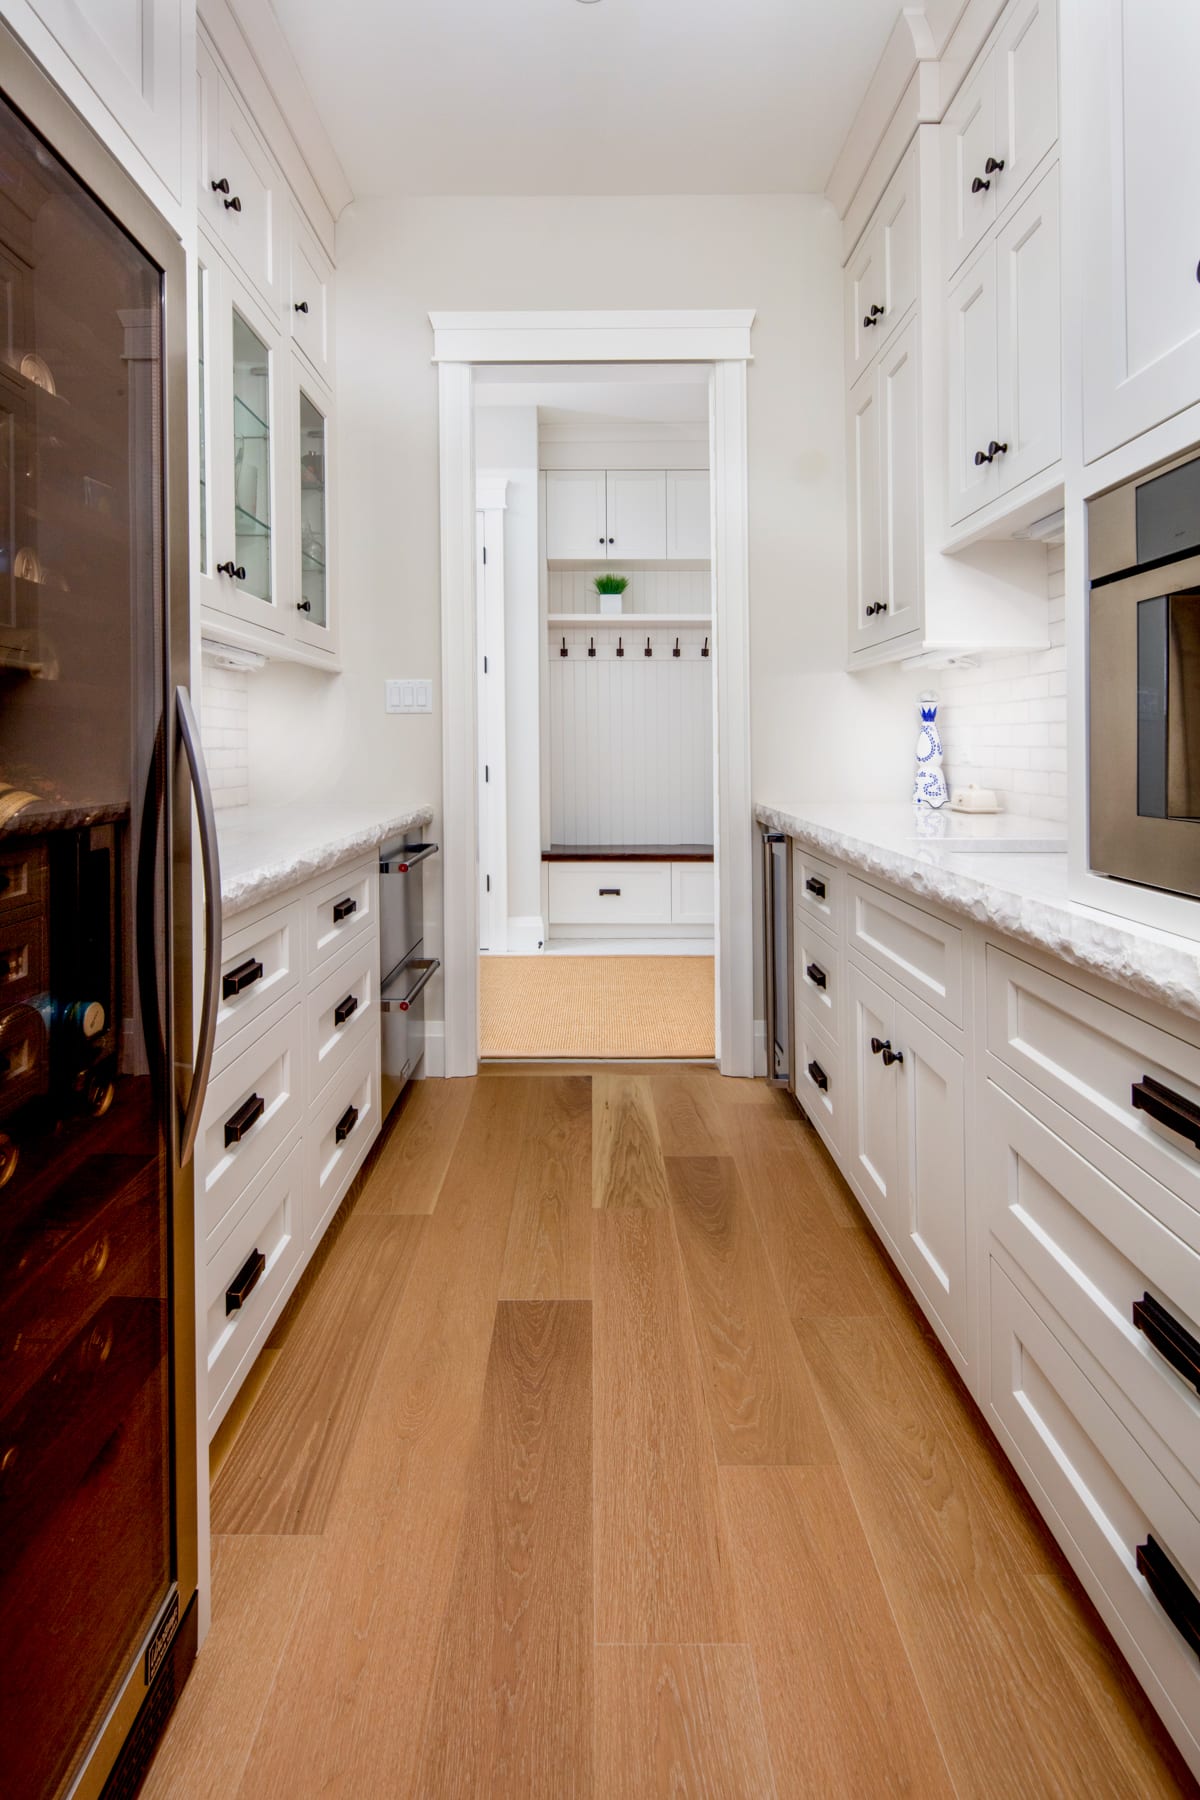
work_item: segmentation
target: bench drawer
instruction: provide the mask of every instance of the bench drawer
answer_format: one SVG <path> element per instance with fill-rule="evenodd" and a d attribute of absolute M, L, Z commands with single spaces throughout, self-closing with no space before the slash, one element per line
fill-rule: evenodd
<path fill-rule="evenodd" d="M 225 933 L 221 953 L 221 979 L 214 1056 L 218 1068 L 232 1052 L 230 1047 L 247 1029 L 262 1019 L 276 1002 L 299 985 L 303 963 L 301 902 L 296 902 L 257 921 Z"/>
<path fill-rule="evenodd" d="M 1168 1093 L 1167 1111 L 1186 1124 L 1192 1108 L 1200 1122 L 1200 1049 L 989 943 L 986 950 L 987 982 L 986 1040 L 989 1053 L 1092 1130 L 1197 1212 L 1194 1230 L 1188 1234 L 1193 1247 L 1200 1248 L 1200 1149 L 1182 1132 L 1176 1132 L 1137 1104 L 1148 1080 Z M 1039 1111 L 1036 1095 L 1030 1104 Z"/>
<path fill-rule="evenodd" d="M 907 901 L 852 877 L 848 883 L 847 943 L 956 1026 L 962 1026 L 964 1013 L 963 931 Z"/>
<path fill-rule="evenodd" d="M 251 1194 L 247 1208 L 207 1269 L 208 1419 L 210 1438 L 219 1426 L 248 1369 L 283 1306 L 298 1273 L 302 1254 L 304 1152 L 299 1142 L 266 1172 Z"/>
<path fill-rule="evenodd" d="M 672 921 L 672 884 L 670 863 L 616 862 L 610 863 L 588 862 L 554 862 L 549 865 L 549 910 L 551 925 L 668 924 Z"/>
<path fill-rule="evenodd" d="M 303 1048 L 303 1009 L 297 1004 L 263 1032 L 211 1079 L 196 1149 L 197 1201 L 203 1222 L 207 1256 L 210 1260 L 235 1224 L 251 1184 L 302 1118 L 304 1095 Z"/>

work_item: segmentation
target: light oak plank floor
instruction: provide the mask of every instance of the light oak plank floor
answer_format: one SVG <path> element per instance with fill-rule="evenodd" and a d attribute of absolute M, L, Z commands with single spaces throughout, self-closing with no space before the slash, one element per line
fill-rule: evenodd
<path fill-rule="evenodd" d="M 148 1800 L 434 1800 L 462 1796 L 747 1800 L 908 1795 L 914 1800 L 1143 1800 L 1200 1795 L 824 1152 L 785 1096 L 761 1083 L 724 1081 L 705 1065 L 625 1067 L 549 1064 L 417 1086 L 396 1115 L 269 1343 L 270 1367 L 222 1434 L 215 1470 L 214 1625 L 149 1776 Z"/>

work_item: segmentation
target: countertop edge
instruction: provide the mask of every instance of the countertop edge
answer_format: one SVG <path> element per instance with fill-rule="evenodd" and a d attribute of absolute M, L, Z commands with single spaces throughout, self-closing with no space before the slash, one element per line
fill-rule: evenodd
<path fill-rule="evenodd" d="M 803 814 L 757 802 L 753 812 L 758 822 L 802 842 L 816 852 L 955 913 L 984 928 L 1038 950 L 1106 982 L 1200 1020 L 1200 945 L 1067 901 L 986 885 L 973 874 L 940 864 L 922 862 L 899 851 L 806 819 Z"/>
<path fill-rule="evenodd" d="M 360 857 L 381 845 L 388 837 L 431 823 L 435 813 L 432 805 L 424 804 L 381 816 L 376 822 L 341 835 L 318 837 L 276 860 L 265 862 L 261 867 L 222 877 L 221 895 L 222 915 L 226 921 Z M 218 814 L 218 838 L 221 830 Z"/>

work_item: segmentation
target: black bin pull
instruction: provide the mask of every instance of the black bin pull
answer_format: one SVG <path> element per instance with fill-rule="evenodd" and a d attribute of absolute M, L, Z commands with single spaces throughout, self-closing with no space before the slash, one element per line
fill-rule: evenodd
<path fill-rule="evenodd" d="M 1141 1081 L 1133 1084 L 1131 1091 L 1131 1103 L 1134 1109 L 1143 1111 L 1152 1119 L 1186 1138 L 1196 1147 L 1200 1149 L 1200 1107 L 1149 1075 L 1144 1075 Z"/>
<path fill-rule="evenodd" d="M 805 890 L 818 899 L 824 900 L 826 896 L 826 883 L 816 876 L 809 876 L 805 882 Z"/>
<path fill-rule="evenodd" d="M 335 1026 L 339 1028 L 347 1022 L 356 1011 L 359 1004 L 358 997 L 353 994 L 349 994 L 336 1005 L 333 1015 Z"/>
<path fill-rule="evenodd" d="M 829 1084 L 828 1076 L 819 1063 L 815 1060 L 808 1063 L 807 1070 L 810 1078 L 822 1092 L 827 1092 Z"/>
<path fill-rule="evenodd" d="M 334 903 L 332 914 L 334 924 L 340 923 L 357 911 L 357 901 L 353 898 L 348 896 Z"/>
<path fill-rule="evenodd" d="M 1133 1301 L 1132 1321 L 1163 1358 L 1200 1393 L 1200 1342 L 1159 1302 L 1146 1292 L 1141 1301 Z"/>
<path fill-rule="evenodd" d="M 241 1309 L 265 1271 L 266 1261 L 264 1254 L 255 1248 L 233 1279 L 225 1294 L 227 1316 Z"/>
<path fill-rule="evenodd" d="M 339 1144 L 345 1141 L 354 1129 L 359 1119 L 358 1109 L 350 1104 L 337 1122 L 335 1129 L 335 1142 Z"/>
<path fill-rule="evenodd" d="M 1200 1656 L 1200 1599 L 1176 1568 L 1167 1553 L 1151 1533 L 1144 1543 L 1136 1547 L 1136 1566 L 1174 1627 L 1193 1651 Z"/>
<path fill-rule="evenodd" d="M 224 1124 L 224 1142 L 226 1147 L 239 1143 L 262 1117 L 265 1110 L 265 1101 L 260 1095 L 252 1094 Z"/>
<path fill-rule="evenodd" d="M 262 978 L 264 971 L 264 965 L 260 960 L 251 957 L 223 975 L 222 980 L 223 998 L 228 999 L 239 994 Z"/>
<path fill-rule="evenodd" d="M 600 897 L 621 897 L 621 887 L 602 887 L 597 890 Z"/>
<path fill-rule="evenodd" d="M 827 989 L 827 977 L 825 971 L 813 961 L 806 968 L 806 976 L 814 985 L 823 990 Z"/>

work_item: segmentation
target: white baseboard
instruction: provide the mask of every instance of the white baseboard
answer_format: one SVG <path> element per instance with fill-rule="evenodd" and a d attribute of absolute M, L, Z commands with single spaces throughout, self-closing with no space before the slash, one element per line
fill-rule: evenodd
<path fill-rule="evenodd" d="M 534 955 L 543 949 L 546 937 L 546 932 L 543 918 L 539 915 L 509 916 L 507 954 Z"/>
<path fill-rule="evenodd" d="M 443 1078 L 445 1073 L 444 1038 L 444 1024 L 442 1020 L 426 1020 L 425 1025 L 425 1048 L 417 1078 Z"/>
<path fill-rule="evenodd" d="M 765 1020 L 756 1019 L 754 1023 L 754 1072 L 756 1077 L 766 1078 L 770 1072 L 767 1050 L 767 1033 Z"/>

